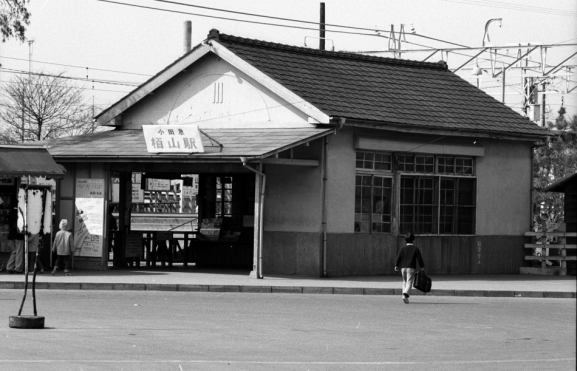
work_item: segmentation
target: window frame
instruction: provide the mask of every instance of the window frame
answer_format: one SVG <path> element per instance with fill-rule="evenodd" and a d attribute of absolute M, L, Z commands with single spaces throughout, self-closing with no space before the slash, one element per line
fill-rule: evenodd
<path fill-rule="evenodd" d="M 413 233 L 420 235 L 445 236 L 471 236 L 476 234 L 477 188 L 476 163 L 476 156 L 455 156 L 420 153 L 386 152 L 359 150 L 355 153 L 373 154 L 373 169 L 355 167 L 355 228 L 357 223 L 356 195 L 357 189 L 356 179 L 357 175 L 371 175 L 371 210 L 374 210 L 374 176 L 391 177 L 390 208 L 390 225 L 389 232 L 374 232 L 373 215 L 371 211 L 368 232 L 362 232 L 355 229 L 354 233 L 373 234 L 373 233 L 386 234 L 402 233 L 402 212 L 401 208 L 402 188 L 402 180 L 411 177 L 415 179 L 432 179 L 432 204 L 420 206 L 416 204 L 412 205 L 413 209 L 421 207 L 431 207 L 432 227 L 430 231 Z M 471 205 L 463 205 L 459 203 L 458 198 L 460 178 L 472 179 Z M 446 205 L 441 203 L 441 188 L 443 179 L 453 179 L 457 185 L 453 191 L 453 205 Z M 469 213 L 470 233 L 461 233 L 462 225 L 459 225 L 458 210 L 473 209 Z M 451 223 L 453 233 L 446 233 L 446 229 L 442 227 L 441 211 L 449 206 L 453 213 Z M 375 170 L 374 161 L 377 155 L 389 155 L 391 162 L 391 170 Z M 440 159 L 450 159 L 451 172 L 440 172 Z M 466 169 L 465 173 L 458 173 L 457 160 L 463 161 L 461 166 Z M 410 169 L 406 171 L 407 165 L 407 156 L 411 156 Z M 413 226 L 417 223 L 415 219 L 419 214 L 413 211 Z M 427 158 L 432 158 L 432 164 L 427 163 Z M 417 164 L 419 158 L 424 158 L 421 164 Z M 404 160 L 401 167 L 400 157 Z M 443 165 L 443 170 L 446 170 L 446 165 Z M 426 171 L 431 169 L 432 165 L 432 172 Z M 414 188 L 413 192 L 419 192 Z M 358 155 L 355 155 L 358 162 Z M 422 166 L 420 170 L 416 168 Z"/>

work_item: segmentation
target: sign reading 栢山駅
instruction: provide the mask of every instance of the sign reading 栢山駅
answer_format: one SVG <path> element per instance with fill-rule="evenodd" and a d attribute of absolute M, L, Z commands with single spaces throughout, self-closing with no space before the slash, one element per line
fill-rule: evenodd
<path fill-rule="evenodd" d="M 142 127 L 147 148 L 148 153 L 203 153 L 204 151 L 199 129 L 197 125 L 143 125 Z"/>

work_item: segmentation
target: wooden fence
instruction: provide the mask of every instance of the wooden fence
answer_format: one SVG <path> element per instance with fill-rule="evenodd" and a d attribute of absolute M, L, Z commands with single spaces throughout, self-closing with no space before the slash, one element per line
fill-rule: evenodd
<path fill-rule="evenodd" d="M 577 251 L 577 244 L 566 244 L 567 237 L 577 237 L 577 232 L 526 232 L 525 236 L 533 238 L 531 242 L 524 245 L 524 249 L 532 249 L 533 254 L 529 255 L 525 255 L 525 260 L 540 263 L 539 267 L 521 267 L 520 274 L 562 275 L 567 275 L 567 261 L 576 261 L 575 251 Z M 558 266 L 551 266 L 554 261 L 560 262 Z M 549 254 L 553 251 L 558 251 L 558 254 Z M 567 250 L 572 251 L 572 253 L 567 254 Z"/>

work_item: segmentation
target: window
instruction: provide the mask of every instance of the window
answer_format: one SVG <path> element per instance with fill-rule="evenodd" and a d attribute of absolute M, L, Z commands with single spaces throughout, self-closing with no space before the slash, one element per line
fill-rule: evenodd
<path fill-rule="evenodd" d="M 396 156 L 397 162 L 397 171 L 408 172 L 413 172 L 414 170 L 414 156 L 410 155 L 398 155 Z"/>
<path fill-rule="evenodd" d="M 437 168 L 437 172 L 443 174 L 454 174 L 454 158 L 452 157 L 438 157 Z"/>
<path fill-rule="evenodd" d="M 393 154 L 359 151 L 356 156 L 355 233 L 391 233 L 393 229 L 393 209 L 398 211 L 398 233 L 413 232 L 417 234 L 475 234 L 476 190 L 476 180 L 474 176 L 474 162 L 472 157 L 440 156 L 421 154 L 417 155 L 407 154 Z M 393 200 L 393 188 L 399 189 L 399 195 Z M 393 179 L 399 182 L 395 187 Z M 398 172 L 397 178 L 391 177 Z"/>
<path fill-rule="evenodd" d="M 416 172 L 421 173 L 433 173 L 434 171 L 434 156 L 416 156 Z"/>
<path fill-rule="evenodd" d="M 228 217 L 232 216 L 233 212 L 233 200 L 232 194 L 233 188 L 233 184 L 232 177 L 212 176 L 208 176 L 205 184 L 206 190 L 205 192 L 206 196 L 206 207 L 205 211 L 207 216 L 212 218 L 216 217 L 217 218 Z M 235 203 L 239 203 L 235 199 Z"/>
<path fill-rule="evenodd" d="M 434 233 L 435 212 L 436 206 L 435 197 L 435 178 L 429 177 L 402 176 L 401 181 L 400 204 L 400 233 L 405 233 L 412 232 L 416 234 L 427 234 Z"/>
<path fill-rule="evenodd" d="M 468 175 L 472 175 L 473 173 L 473 162 L 471 158 L 456 158 L 455 161 L 455 173 L 457 174 Z"/>
<path fill-rule="evenodd" d="M 356 176 L 355 213 L 355 231 L 363 233 L 391 233 L 391 207 L 392 183 L 393 178 L 375 175 L 362 175 L 360 174 Z"/>
<path fill-rule="evenodd" d="M 440 184 L 440 201 L 441 205 L 440 210 L 439 234 L 474 234 L 474 229 L 475 201 L 474 197 L 475 191 L 475 180 L 468 178 L 441 178 Z"/>
<path fill-rule="evenodd" d="M 356 168 L 359 169 L 376 170 L 391 171 L 392 167 L 392 156 L 389 154 L 376 153 L 368 152 L 357 152 L 356 157 Z"/>

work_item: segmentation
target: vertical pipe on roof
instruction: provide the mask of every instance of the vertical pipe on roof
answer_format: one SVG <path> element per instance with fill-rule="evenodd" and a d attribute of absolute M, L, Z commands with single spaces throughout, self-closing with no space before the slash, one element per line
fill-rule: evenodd
<path fill-rule="evenodd" d="M 188 53 L 191 49 L 191 32 L 192 24 L 190 20 L 188 20 L 184 22 L 184 47 L 183 54 L 184 54 Z"/>

